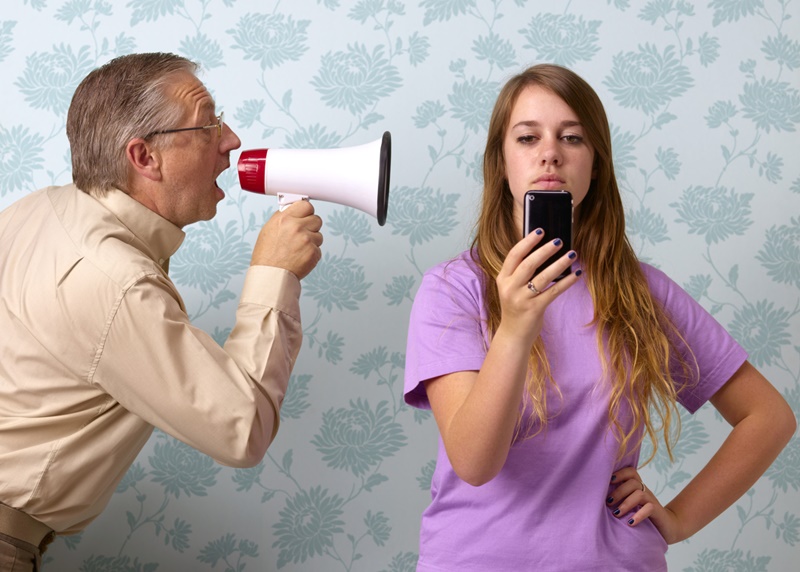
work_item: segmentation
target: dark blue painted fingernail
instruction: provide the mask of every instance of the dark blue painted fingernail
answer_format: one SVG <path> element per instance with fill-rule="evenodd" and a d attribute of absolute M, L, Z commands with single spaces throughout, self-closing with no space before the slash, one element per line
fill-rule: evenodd
<path fill-rule="evenodd" d="M 557 246 L 561 246 L 562 242 L 561 239 L 555 239 L 553 242 L 554 245 Z"/>
<path fill-rule="evenodd" d="M 578 276 L 582 275 L 582 270 L 578 269 L 577 271 L 576 269 L 575 275 Z"/>
<path fill-rule="evenodd" d="M 569 258 L 572 259 L 576 258 L 577 255 L 575 251 L 571 251 L 568 255 Z"/>
<path fill-rule="evenodd" d="M 618 516 L 620 513 L 621 512 L 620 509 L 615 509 L 617 510 L 614 510 L 612 514 L 615 516 Z"/>
<path fill-rule="evenodd" d="M 608 497 L 606 500 L 607 503 L 612 503 L 614 499 L 612 498 L 614 497 Z"/>
<path fill-rule="evenodd" d="M 538 228 L 534 231 L 536 235 L 541 235 L 543 234 L 543 230 L 539 228 Z"/>
<path fill-rule="evenodd" d="M 631 525 L 635 524 L 634 523 L 634 519 L 632 518 L 628 520 L 628 524 Z"/>

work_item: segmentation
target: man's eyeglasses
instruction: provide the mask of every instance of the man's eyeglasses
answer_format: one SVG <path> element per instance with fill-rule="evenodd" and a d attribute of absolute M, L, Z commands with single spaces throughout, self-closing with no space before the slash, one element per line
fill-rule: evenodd
<path fill-rule="evenodd" d="M 224 112 L 221 112 L 219 116 L 216 117 L 217 121 L 216 123 L 210 125 L 194 127 L 180 128 L 156 131 L 150 133 L 143 138 L 147 139 L 155 135 L 173 133 L 185 131 L 200 130 L 217 129 L 218 135 L 221 138 L 224 122 Z"/>

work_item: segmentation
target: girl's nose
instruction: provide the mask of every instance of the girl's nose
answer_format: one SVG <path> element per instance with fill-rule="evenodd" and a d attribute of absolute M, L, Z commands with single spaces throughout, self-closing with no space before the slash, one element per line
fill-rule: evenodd
<path fill-rule="evenodd" d="M 560 151 L 556 142 L 548 139 L 543 139 L 540 145 L 540 150 L 541 154 L 540 159 L 543 165 L 551 164 L 556 165 L 560 164 L 561 160 Z"/>

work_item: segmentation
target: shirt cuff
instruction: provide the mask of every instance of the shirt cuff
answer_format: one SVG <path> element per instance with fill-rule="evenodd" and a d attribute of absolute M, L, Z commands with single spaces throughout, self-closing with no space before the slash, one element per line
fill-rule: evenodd
<path fill-rule="evenodd" d="M 252 265 L 247 271 L 239 304 L 255 304 L 270 307 L 288 315 L 294 319 L 300 321 L 299 299 L 301 290 L 300 281 L 292 272 L 281 268 L 261 265 Z"/>

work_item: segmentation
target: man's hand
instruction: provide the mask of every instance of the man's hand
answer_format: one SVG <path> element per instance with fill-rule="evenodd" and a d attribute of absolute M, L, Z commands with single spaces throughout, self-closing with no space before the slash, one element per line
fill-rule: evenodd
<path fill-rule="evenodd" d="M 314 214 L 314 207 L 307 201 L 303 200 L 294 203 L 283 211 L 277 212 L 262 227 L 253 250 L 251 265 L 262 265 L 278 267 L 288 270 L 301 279 L 311 272 L 321 258 L 320 246 L 324 240 L 320 231 L 322 224 L 321 218 Z"/>

